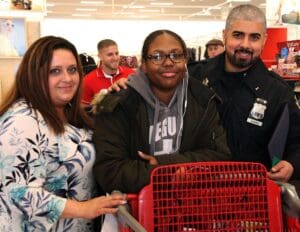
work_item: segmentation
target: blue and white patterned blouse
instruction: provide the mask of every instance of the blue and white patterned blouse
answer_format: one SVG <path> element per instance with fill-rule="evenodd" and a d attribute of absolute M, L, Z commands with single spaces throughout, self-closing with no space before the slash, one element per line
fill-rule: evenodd
<path fill-rule="evenodd" d="M 59 219 L 66 204 L 66 198 L 81 201 L 87 200 L 93 197 L 96 192 L 94 179 L 92 173 L 92 169 L 95 159 L 95 151 L 91 141 L 91 131 L 76 128 L 70 125 L 66 125 L 66 131 L 63 135 L 59 136 L 54 135 L 48 128 L 40 113 L 36 113 L 28 107 L 24 100 L 18 100 L 0 119 L 0 232 L 39 231 L 77 231 L 84 232 L 93 230 L 92 221 L 83 219 Z"/>

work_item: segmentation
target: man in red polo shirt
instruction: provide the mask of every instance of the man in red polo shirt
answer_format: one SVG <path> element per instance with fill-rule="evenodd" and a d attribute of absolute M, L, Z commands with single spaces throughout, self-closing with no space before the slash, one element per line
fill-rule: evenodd
<path fill-rule="evenodd" d="M 128 67 L 123 66 L 119 66 L 120 58 L 118 47 L 117 43 L 114 41 L 109 39 L 105 39 L 100 41 L 97 46 L 98 50 L 98 56 L 100 60 L 100 65 L 94 70 L 85 76 L 83 82 L 83 88 L 82 105 L 88 106 L 92 100 L 95 94 L 97 94 L 100 90 L 109 88 L 113 83 L 121 78 L 128 78 L 129 74 L 134 73 L 134 70 Z"/>

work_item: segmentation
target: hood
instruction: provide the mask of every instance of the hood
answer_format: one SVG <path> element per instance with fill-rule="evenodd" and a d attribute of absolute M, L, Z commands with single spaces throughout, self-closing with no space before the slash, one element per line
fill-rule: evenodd
<path fill-rule="evenodd" d="M 150 82 L 148 77 L 139 69 L 136 73 L 129 78 L 128 85 L 138 92 L 147 103 L 149 123 L 150 125 L 149 139 L 150 149 L 151 154 L 158 155 L 177 153 L 179 149 L 181 142 L 181 137 L 183 126 L 183 119 L 187 105 L 188 74 L 186 71 L 185 77 L 182 81 L 177 87 L 175 92 L 169 104 L 167 105 L 159 101 L 159 99 L 155 96 L 150 87 Z M 162 137 L 159 142 L 156 132 L 161 130 L 160 126 L 172 117 L 173 122 L 174 133 L 172 138 L 167 138 L 172 141 L 172 146 L 162 146 L 161 144 L 166 142 Z M 165 149 L 161 147 L 169 147 Z"/>
<path fill-rule="evenodd" d="M 150 87 L 150 84 L 149 79 L 144 72 L 140 69 L 138 69 L 136 73 L 131 75 L 128 79 L 128 85 L 137 91 L 152 108 L 155 108 L 157 104 L 160 104 L 158 99 L 153 93 Z M 169 104 L 169 106 L 173 104 L 176 97 L 178 97 L 179 101 L 183 106 L 183 102 L 187 99 L 186 98 L 188 83 L 188 72 L 186 72 L 185 76 L 182 82 L 178 85 L 175 93 Z"/>

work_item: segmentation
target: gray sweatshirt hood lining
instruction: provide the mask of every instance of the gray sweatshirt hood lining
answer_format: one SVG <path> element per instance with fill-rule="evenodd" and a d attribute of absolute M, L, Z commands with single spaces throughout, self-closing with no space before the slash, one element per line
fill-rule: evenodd
<path fill-rule="evenodd" d="M 155 143 L 156 125 L 158 121 L 159 113 L 161 108 L 168 107 L 168 108 L 173 107 L 177 107 L 177 119 L 178 131 L 176 139 L 176 146 L 172 153 L 178 153 L 180 145 L 183 126 L 183 120 L 187 105 L 187 97 L 188 77 L 189 77 L 186 71 L 185 76 L 182 81 L 177 87 L 175 92 L 168 106 L 161 102 L 159 100 L 153 93 L 150 87 L 150 82 L 148 78 L 139 68 L 135 74 L 130 76 L 128 81 L 128 85 L 137 91 L 143 98 L 147 103 L 149 107 L 146 107 L 150 110 L 154 111 L 153 126 L 154 125 L 150 140 L 150 150 L 151 154 L 154 154 L 156 150 L 155 147 Z M 149 115 L 153 115 L 148 113 L 148 117 L 152 117 Z M 177 104 L 177 106 L 173 106 L 173 104 Z"/>

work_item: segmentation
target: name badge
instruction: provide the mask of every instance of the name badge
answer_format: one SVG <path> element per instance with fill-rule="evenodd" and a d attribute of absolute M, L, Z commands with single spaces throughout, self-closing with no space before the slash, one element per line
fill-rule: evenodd
<path fill-rule="evenodd" d="M 263 124 L 263 122 L 265 111 L 267 108 L 267 101 L 263 99 L 259 98 L 256 98 L 256 101 L 255 101 L 247 119 L 247 122 L 254 125 L 259 126 L 261 127 Z"/>

